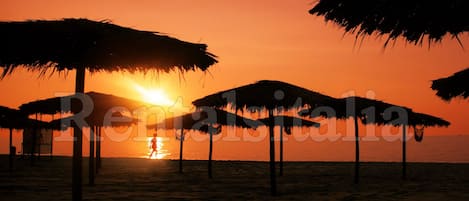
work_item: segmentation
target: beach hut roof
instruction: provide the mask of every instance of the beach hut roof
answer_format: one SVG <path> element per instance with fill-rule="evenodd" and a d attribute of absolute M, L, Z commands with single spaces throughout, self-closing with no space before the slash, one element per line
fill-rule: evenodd
<path fill-rule="evenodd" d="M 263 80 L 255 83 L 215 93 L 192 102 L 197 107 L 207 106 L 221 108 L 231 105 L 232 109 L 241 110 L 247 109 L 253 111 L 266 109 L 270 110 L 282 108 L 286 109 L 299 108 L 309 104 L 311 106 L 328 105 L 332 103 L 337 99 L 313 91 L 284 82 L 271 80 Z M 300 98 L 302 102 L 298 102 Z"/>
<path fill-rule="evenodd" d="M 409 116 L 409 125 L 412 126 L 420 126 L 429 127 L 433 126 L 444 127 L 448 127 L 450 124 L 450 122 L 438 117 L 426 114 L 420 113 L 411 113 Z"/>
<path fill-rule="evenodd" d="M 469 8 L 469 2 L 462 0 L 431 1 L 423 0 L 376 0 L 372 1 L 364 0 L 320 0 L 308 13 L 324 17 L 326 21 L 331 21 L 344 28 L 346 33 L 355 33 L 358 37 L 368 35 L 376 34 L 380 36 L 387 35 L 388 39 L 385 45 L 391 40 L 395 40 L 399 37 L 403 37 L 407 42 L 415 44 L 422 44 L 423 40 L 427 40 L 431 43 L 441 41 L 445 35 L 450 35 L 456 37 L 469 29 L 469 20 L 467 12 Z"/>
<path fill-rule="evenodd" d="M 27 103 L 23 104 L 19 107 L 22 112 L 29 114 L 51 114 L 64 113 L 71 112 L 71 108 L 77 108 L 78 111 L 80 111 L 83 105 L 79 98 L 81 98 L 81 95 L 73 94 L 68 96 L 56 97 L 40 100 L 34 101 Z M 103 93 L 95 92 L 91 91 L 84 94 L 91 99 L 92 103 L 93 113 L 104 113 L 110 110 L 114 107 L 123 107 L 131 110 L 141 107 L 150 105 L 143 102 Z M 70 104 L 71 103 L 70 107 L 64 107 L 63 104 L 67 104 L 68 100 Z M 92 106 L 87 105 L 88 108 Z"/>
<path fill-rule="evenodd" d="M 118 112 L 113 112 L 110 117 L 116 121 L 111 121 L 111 119 L 106 119 L 106 114 L 98 114 L 89 116 L 84 118 L 86 125 L 80 125 L 83 127 L 92 127 L 96 126 L 103 127 L 126 127 L 134 125 L 140 121 L 138 119 L 122 115 L 122 113 Z M 76 126 L 76 122 L 74 120 L 74 116 L 70 116 L 59 119 L 54 120 L 49 123 L 51 128 L 58 130 L 65 130 L 71 127 Z"/>
<path fill-rule="evenodd" d="M 319 123 L 299 118 L 295 117 L 281 115 L 277 116 L 274 116 L 273 121 L 272 123 L 270 118 L 257 119 L 259 121 L 266 125 L 270 125 L 283 126 L 284 128 L 301 127 L 319 127 L 320 125 Z"/>
<path fill-rule="evenodd" d="M 42 76 L 51 68 L 55 71 L 71 70 L 78 68 L 85 68 L 90 72 L 106 71 L 110 72 L 121 71 L 132 72 L 153 70 L 159 72 L 168 72 L 174 70 L 187 71 L 199 69 L 204 71 L 217 62 L 216 56 L 207 51 L 207 45 L 186 42 L 151 31 L 141 31 L 112 24 L 108 21 L 94 21 L 86 19 L 65 19 L 61 20 L 35 20 L 16 22 L 0 22 L 0 43 L 2 47 L 0 51 L 0 67 L 4 68 L 1 78 L 13 72 L 17 67 L 22 66 L 30 70 L 38 70 Z"/>
<path fill-rule="evenodd" d="M 452 98 L 459 97 L 468 98 L 469 96 L 469 68 L 467 68 L 463 70 L 458 72 L 451 76 L 444 78 L 438 79 L 433 81 L 431 87 L 432 89 L 437 91 L 436 95 L 447 101 L 451 100 Z"/>
<path fill-rule="evenodd" d="M 18 110 L 9 108 L 8 107 L 0 106 L 0 128 L 20 129 L 31 128 L 49 128 L 49 125 L 45 122 L 37 120 L 29 119 L 26 114 L 25 114 Z"/>
<path fill-rule="evenodd" d="M 218 125 L 238 127 L 247 128 L 256 128 L 260 123 L 260 122 L 246 118 L 240 116 L 223 110 L 212 108 L 202 108 L 195 112 L 186 114 L 185 115 L 168 118 L 156 124 L 148 125 L 147 128 L 166 129 L 186 129 L 199 130 L 203 129 L 207 125 Z"/>

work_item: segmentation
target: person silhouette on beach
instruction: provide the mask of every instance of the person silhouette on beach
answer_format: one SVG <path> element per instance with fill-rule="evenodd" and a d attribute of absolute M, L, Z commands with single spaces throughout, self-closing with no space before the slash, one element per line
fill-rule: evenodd
<path fill-rule="evenodd" d="M 157 153 L 157 133 L 154 133 L 153 137 L 151 141 L 151 146 L 152 152 L 150 153 L 149 158 L 152 158 L 150 157 L 154 154 L 152 153 Z"/>

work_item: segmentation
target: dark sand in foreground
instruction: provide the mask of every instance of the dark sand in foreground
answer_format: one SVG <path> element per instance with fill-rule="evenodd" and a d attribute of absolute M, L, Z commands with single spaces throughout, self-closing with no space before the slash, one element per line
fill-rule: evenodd
<path fill-rule="evenodd" d="M 178 174 L 178 161 L 164 160 L 109 158 L 103 159 L 103 167 L 97 176 L 95 186 L 88 186 L 87 165 L 87 158 L 84 158 L 84 188 L 83 196 L 85 200 L 242 200 L 427 200 L 469 200 L 469 164 L 446 164 L 412 163 L 408 165 L 408 181 L 401 181 L 401 167 L 399 163 L 363 163 L 361 181 L 359 185 L 353 185 L 353 163 L 309 162 L 285 162 L 284 177 L 278 177 L 278 187 L 279 195 L 275 197 L 270 196 L 269 187 L 268 162 L 215 161 L 213 165 L 214 179 L 207 179 L 207 161 L 184 161 L 184 174 Z M 71 158 L 67 157 L 43 158 L 31 168 L 29 160 L 16 159 L 15 170 L 8 172 L 8 161 L 6 156 L 0 156 L 0 201 L 23 200 L 31 201 L 38 200 L 71 200 Z"/>

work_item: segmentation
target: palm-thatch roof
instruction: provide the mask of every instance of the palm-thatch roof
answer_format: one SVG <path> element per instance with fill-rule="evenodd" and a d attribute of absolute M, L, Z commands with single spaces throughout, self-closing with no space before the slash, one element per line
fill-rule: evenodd
<path fill-rule="evenodd" d="M 186 42 L 151 31 L 141 31 L 112 24 L 106 21 L 94 21 L 86 19 L 65 19 L 61 20 L 39 20 L 15 22 L 0 22 L 0 45 L 0 67 L 5 67 L 0 79 L 11 73 L 19 66 L 23 66 L 30 70 L 39 70 L 43 75 L 50 67 L 55 71 L 69 70 L 79 68 L 86 68 L 89 72 L 106 71 L 110 72 L 119 71 L 126 71 L 131 72 L 152 70 L 166 72 L 173 70 L 189 71 L 198 69 L 205 71 L 210 66 L 217 63 L 216 56 L 207 51 L 207 45 Z"/>
<path fill-rule="evenodd" d="M 49 125 L 45 122 L 28 118 L 27 115 L 18 110 L 9 108 L 8 107 L 0 106 L 0 128 L 18 129 L 33 128 L 49 128 Z"/>
<path fill-rule="evenodd" d="M 454 75 L 444 78 L 438 79 L 433 81 L 431 88 L 437 91 L 436 95 L 447 101 L 451 100 L 452 98 L 459 97 L 468 98 L 469 96 L 469 68 L 466 68 L 466 69 L 456 73 Z"/>
<path fill-rule="evenodd" d="M 420 44 L 427 39 L 430 43 L 441 41 L 445 35 L 450 35 L 457 38 L 462 33 L 468 31 L 469 27 L 469 16 L 467 11 L 469 8 L 469 2 L 462 0 L 431 1 L 423 0 L 376 0 L 372 1 L 364 0 L 320 0 L 309 12 L 311 14 L 325 17 L 325 21 L 331 21 L 344 28 L 346 33 L 355 33 L 357 37 L 362 36 L 375 34 L 388 36 L 388 40 L 385 45 L 391 40 L 395 40 L 399 37 L 403 37 L 408 43 Z"/>
<path fill-rule="evenodd" d="M 438 117 L 426 114 L 413 112 L 409 114 L 409 121 L 408 125 L 413 126 L 420 126 L 429 127 L 433 126 L 444 127 L 448 127 L 450 124 L 450 122 Z"/>
<path fill-rule="evenodd" d="M 86 125 L 80 125 L 86 127 L 92 127 L 96 126 L 101 127 L 114 127 L 131 126 L 138 123 L 139 120 L 134 118 L 125 116 L 118 112 L 113 112 L 107 120 L 105 114 L 98 115 L 98 114 L 88 116 L 84 118 Z M 49 123 L 50 127 L 56 130 L 65 130 L 68 128 L 76 126 L 76 122 L 74 120 L 74 116 L 70 116 L 59 119 L 54 120 Z"/>
<path fill-rule="evenodd" d="M 365 124 L 389 125 L 400 126 L 398 125 L 421 126 L 450 126 L 449 122 L 441 118 L 421 113 L 417 113 L 406 107 L 396 105 L 377 100 L 361 97 L 353 96 L 340 99 L 337 105 L 341 105 L 342 109 L 336 109 L 335 116 L 325 116 L 329 118 L 335 117 L 339 119 L 343 119 L 357 117 Z M 310 116 L 313 109 L 308 109 L 308 110 L 298 112 L 302 116 Z M 400 122 L 396 120 L 400 118 Z"/>
<path fill-rule="evenodd" d="M 285 109 L 299 108 L 308 105 L 312 106 L 327 105 L 334 103 L 336 99 L 310 90 L 287 83 L 279 81 L 267 80 L 263 80 L 255 83 L 227 90 L 216 93 L 191 102 L 197 107 L 207 106 L 221 108 L 231 105 L 234 109 L 239 110 L 247 109 L 253 111 L 266 109 L 270 110 L 282 108 Z"/>
<path fill-rule="evenodd" d="M 413 113 L 411 109 L 401 106 L 396 105 L 382 101 L 378 100 L 370 99 L 362 97 L 353 96 L 341 99 L 344 107 L 348 107 L 355 106 L 355 110 L 351 110 L 353 111 L 348 113 L 346 109 L 337 111 L 339 118 L 348 118 L 356 116 L 364 123 L 369 124 L 375 124 L 382 125 L 386 124 L 397 125 L 405 124 L 408 120 L 408 118 L 404 118 L 411 113 Z M 398 118 L 402 118 L 401 121 L 394 121 Z M 370 109 L 369 112 L 365 110 Z M 340 113 L 344 111 L 346 113 Z M 399 112 L 405 113 L 403 114 Z"/>
<path fill-rule="evenodd" d="M 267 118 L 259 119 L 257 120 L 267 125 L 274 125 L 281 126 L 287 129 L 291 129 L 293 127 L 319 127 L 320 125 L 319 123 L 299 118 L 295 117 L 280 115 L 279 116 L 275 116 L 271 119 L 272 118 Z M 270 121 L 274 120 L 273 121 L 273 122 Z"/>
<path fill-rule="evenodd" d="M 82 95 L 73 94 L 68 96 L 56 97 L 40 100 L 34 101 L 27 103 L 23 104 L 19 107 L 21 111 L 27 114 L 52 114 L 72 112 L 71 109 L 76 107 L 79 112 L 85 103 L 85 107 L 93 107 L 93 113 L 100 113 L 104 114 L 108 111 L 115 107 L 123 107 L 132 110 L 141 107 L 147 106 L 148 104 L 142 102 L 113 95 L 96 92 L 91 91 L 84 94 L 84 95 L 91 100 L 93 105 L 88 105 L 86 101 L 84 103 L 81 101 Z M 70 107 L 66 107 L 62 104 L 68 104 L 66 103 L 71 103 Z"/>
<path fill-rule="evenodd" d="M 304 116 L 314 117 L 319 116 L 323 116 L 327 118 L 332 118 L 345 119 L 349 118 L 358 117 L 363 123 L 380 124 L 384 124 L 388 122 L 392 119 L 396 118 L 396 114 L 392 114 L 391 118 L 384 118 L 384 112 L 393 109 L 401 109 L 406 112 L 410 114 L 411 109 L 384 102 L 379 100 L 370 99 L 356 96 L 346 97 L 347 98 L 337 99 L 333 104 L 335 113 L 331 113 L 327 114 L 323 113 L 317 114 L 312 114 L 314 108 L 307 109 L 299 112 L 299 115 Z M 369 111 L 364 111 L 369 109 Z"/>
<path fill-rule="evenodd" d="M 256 128 L 260 123 L 260 122 L 239 116 L 235 114 L 226 111 L 213 108 L 204 108 L 195 112 L 186 114 L 185 115 L 168 118 L 156 124 L 149 125 L 146 127 L 153 129 L 189 129 L 203 131 L 207 128 L 207 125 L 214 125 L 233 126 L 245 128 Z"/>

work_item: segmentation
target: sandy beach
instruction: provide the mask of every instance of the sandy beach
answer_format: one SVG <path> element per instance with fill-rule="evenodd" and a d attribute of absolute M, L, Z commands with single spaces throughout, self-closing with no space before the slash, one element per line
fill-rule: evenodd
<path fill-rule="evenodd" d="M 361 181 L 359 185 L 353 185 L 353 163 L 341 162 L 287 162 L 284 166 L 284 176 L 278 178 L 278 187 L 279 195 L 275 197 L 270 196 L 269 189 L 268 162 L 234 161 L 214 161 L 214 179 L 208 179 L 206 170 L 207 166 L 207 161 L 184 161 L 184 174 L 178 174 L 178 161 L 168 160 L 154 160 L 131 158 L 104 158 L 102 168 L 96 178 L 96 184 L 92 186 L 87 185 L 87 159 L 84 158 L 84 190 L 83 195 L 85 200 L 314 200 L 469 200 L 469 164 L 419 163 L 408 163 L 408 181 L 401 180 L 401 167 L 399 163 L 363 163 Z M 1 156 L 0 189 L 0 200 L 25 200 L 29 201 L 40 200 L 71 200 L 71 158 L 65 157 L 43 158 L 30 167 L 30 160 L 16 159 L 15 170 L 8 172 L 7 156 Z"/>

